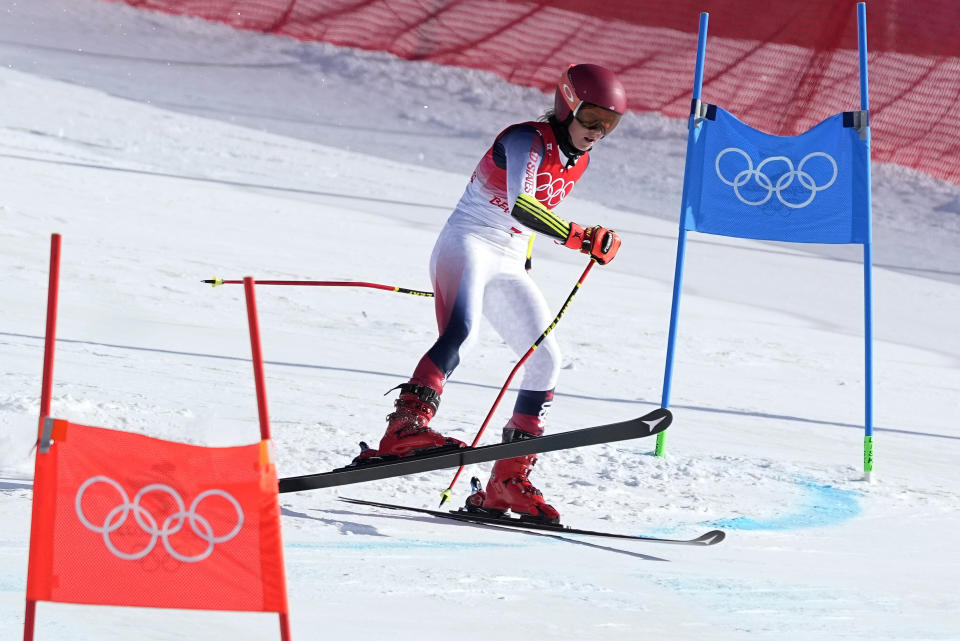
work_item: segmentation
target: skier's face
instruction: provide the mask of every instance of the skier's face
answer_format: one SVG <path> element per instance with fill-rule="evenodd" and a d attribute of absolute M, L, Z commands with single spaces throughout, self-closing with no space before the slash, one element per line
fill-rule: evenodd
<path fill-rule="evenodd" d="M 568 128 L 571 141 L 574 147 L 583 152 L 590 151 L 594 144 L 604 136 L 602 128 L 587 128 L 576 118 L 572 118 Z"/>

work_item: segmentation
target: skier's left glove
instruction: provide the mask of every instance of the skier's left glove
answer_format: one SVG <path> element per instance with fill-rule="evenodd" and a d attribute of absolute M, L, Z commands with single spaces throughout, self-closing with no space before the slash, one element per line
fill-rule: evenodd
<path fill-rule="evenodd" d="M 609 263 L 616 256 L 621 244 L 621 239 L 615 232 L 599 225 L 586 229 L 575 223 L 570 223 L 571 228 L 569 236 L 564 244 L 568 247 L 578 249 L 583 253 L 588 254 L 595 260 L 602 265 Z"/>

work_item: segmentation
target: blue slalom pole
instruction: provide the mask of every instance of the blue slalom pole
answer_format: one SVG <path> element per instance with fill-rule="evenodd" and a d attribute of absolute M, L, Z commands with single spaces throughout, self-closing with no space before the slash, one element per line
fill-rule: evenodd
<path fill-rule="evenodd" d="M 665 370 L 661 404 L 662 408 L 669 408 L 673 370 L 684 262 L 685 257 L 686 235 L 685 222 L 690 173 L 691 153 L 700 131 L 696 113 L 691 113 L 688 127 L 688 140 L 686 154 L 676 261 Z M 693 104 L 700 100 L 701 95 L 709 14 L 703 11 L 700 15 L 697 53 L 693 93 Z M 665 449 L 665 431 L 657 435 L 655 455 L 663 458 Z"/>
<path fill-rule="evenodd" d="M 865 480 L 871 481 L 874 460 L 873 449 L 874 404 L 873 323 L 872 237 L 872 198 L 871 189 L 867 190 L 867 238 L 864 244 L 864 296 L 865 368 L 865 425 L 864 448 L 864 470 Z M 859 2 L 857 6 L 858 28 L 858 41 L 861 109 L 869 114 L 866 14 L 866 2 Z M 868 185 L 872 185 L 870 154 L 870 126 L 866 126 L 867 156 L 867 164 L 866 168 Z"/>

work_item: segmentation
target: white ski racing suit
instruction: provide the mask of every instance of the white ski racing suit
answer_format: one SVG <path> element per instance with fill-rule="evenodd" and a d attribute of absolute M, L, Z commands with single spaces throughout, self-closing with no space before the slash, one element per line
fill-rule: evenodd
<path fill-rule="evenodd" d="M 482 315 L 518 356 L 525 354 L 554 318 L 539 288 L 525 270 L 526 249 L 531 230 L 511 215 L 521 194 L 527 194 L 544 207 L 538 209 L 549 225 L 541 230 L 564 242 L 563 220 L 551 218 L 550 211 L 568 195 L 590 161 L 587 152 L 574 159 L 574 165 L 562 153 L 549 123 L 531 122 L 511 126 L 500 133 L 478 165 L 461 198 L 438 237 L 431 257 L 430 268 L 434 289 L 439 338 L 417 365 L 412 381 L 439 389 L 476 341 Z M 551 404 L 561 365 L 561 353 L 555 337 L 550 333 L 526 362 L 514 411 L 534 433 L 542 433 L 544 417 Z"/>

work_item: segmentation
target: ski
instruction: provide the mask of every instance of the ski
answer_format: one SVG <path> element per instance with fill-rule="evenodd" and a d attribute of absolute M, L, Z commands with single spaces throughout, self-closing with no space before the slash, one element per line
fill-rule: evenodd
<path fill-rule="evenodd" d="M 643 416 L 631 420 L 586 428 L 524 440 L 472 448 L 460 448 L 360 465 L 354 465 L 321 473 L 281 478 L 279 484 L 279 493 L 302 491 L 376 480 L 532 454 L 606 443 L 635 438 L 647 437 L 664 431 L 672 421 L 672 415 L 668 409 L 660 408 Z"/>
<path fill-rule="evenodd" d="M 515 517 L 505 516 L 501 517 L 472 513 L 462 508 L 457 511 L 443 511 L 363 500 L 344 497 L 340 497 L 341 501 L 353 504 L 420 513 L 442 518 L 484 525 L 500 525 L 521 530 L 528 529 L 566 535 L 578 535 L 611 538 L 667 544 L 693 546 L 709 546 L 717 544 L 725 539 L 726 533 L 720 530 L 711 530 L 693 539 L 682 539 L 666 538 L 643 535 L 633 535 L 587 530 L 538 522 L 521 520 Z"/>

